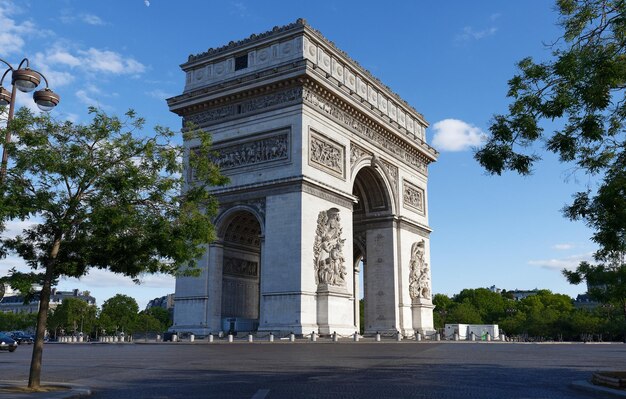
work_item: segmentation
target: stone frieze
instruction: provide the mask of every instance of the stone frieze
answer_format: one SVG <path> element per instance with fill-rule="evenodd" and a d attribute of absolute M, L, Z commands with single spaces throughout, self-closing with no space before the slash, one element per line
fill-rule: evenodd
<path fill-rule="evenodd" d="M 310 164 L 339 177 L 344 178 L 344 147 L 327 139 L 320 135 L 311 132 L 309 139 L 309 160 Z"/>
<path fill-rule="evenodd" d="M 419 213 L 424 214 L 425 207 L 424 200 L 425 194 L 423 189 L 405 180 L 403 182 L 403 203 L 405 207 L 418 212 Z"/>

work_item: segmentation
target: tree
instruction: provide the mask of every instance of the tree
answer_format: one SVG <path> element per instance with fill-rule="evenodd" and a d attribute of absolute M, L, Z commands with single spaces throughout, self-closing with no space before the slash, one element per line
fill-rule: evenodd
<path fill-rule="evenodd" d="M 21 109 L 9 126 L 16 140 L 6 145 L 12 163 L 0 191 L 0 221 L 33 217 L 32 222 L 37 224 L 25 230 L 18 237 L 0 239 L 0 253 L 7 251 L 18 254 L 35 271 L 28 273 L 13 271 L 7 280 L 27 294 L 33 294 L 36 286 L 41 287 L 36 340 L 33 350 L 29 380 L 29 388 L 39 388 L 44 334 L 46 326 L 51 286 L 62 276 L 81 277 L 94 267 L 127 276 L 138 282 L 143 273 L 198 273 L 195 261 L 203 252 L 202 246 L 215 238 L 211 222 L 218 205 L 206 188 L 228 182 L 211 160 L 211 139 L 208 133 L 193 129 L 185 129 L 184 137 L 197 143 L 192 152 L 174 144 L 175 133 L 159 126 L 151 137 L 140 136 L 144 121 L 129 110 L 123 121 L 91 108 L 92 121 L 86 125 L 55 121 L 46 115 L 35 116 L 26 109 Z M 184 159 L 188 159 L 195 180 L 193 185 L 185 185 Z"/>
<path fill-rule="evenodd" d="M 71 331 L 75 334 L 86 331 L 91 331 L 95 325 L 97 309 L 94 305 L 91 305 L 85 301 L 78 298 L 65 298 L 62 303 L 49 313 L 48 327 L 56 333 L 60 328 L 67 332 Z"/>
<path fill-rule="evenodd" d="M 109 331 L 113 330 L 117 333 L 118 332 L 132 333 L 136 323 L 139 309 L 137 303 L 134 298 L 122 294 L 118 294 L 103 303 L 100 317 L 101 325 Z"/>
<path fill-rule="evenodd" d="M 36 314 L 32 313 L 18 313 L 6 312 L 0 311 L 0 331 L 27 330 L 31 330 L 35 328 L 36 324 Z"/>
<path fill-rule="evenodd" d="M 477 309 L 483 323 L 490 324 L 495 323 L 505 314 L 506 304 L 505 299 L 500 293 L 493 292 L 486 288 L 479 288 L 475 289 L 464 289 L 454 298 L 455 302 L 462 303 L 466 301 Z"/>
<path fill-rule="evenodd" d="M 446 322 L 453 324 L 459 323 L 464 324 L 483 324 L 483 321 L 477 308 L 467 300 L 459 303 L 455 302 L 448 313 Z"/>
<path fill-rule="evenodd" d="M 161 330 L 165 330 L 173 324 L 171 314 L 169 311 L 161 307 L 152 307 L 142 312 L 156 319 L 161 325 Z"/>
<path fill-rule="evenodd" d="M 134 331 L 141 331 L 146 334 L 151 331 L 162 331 L 166 328 L 161 321 L 152 315 L 144 311 L 138 314 L 135 321 Z"/>
<path fill-rule="evenodd" d="M 509 80 L 508 97 L 512 98 L 507 115 L 496 115 L 490 127 L 491 136 L 485 146 L 476 152 L 475 158 L 490 173 L 498 175 L 507 170 L 529 175 L 539 157 L 532 149 L 535 142 L 544 140 L 549 151 L 559 155 L 561 161 L 574 164 L 580 170 L 598 178 L 598 189 L 575 193 L 572 204 L 563 208 L 564 215 L 573 220 L 582 220 L 595 231 L 591 239 L 600 246 L 594 257 L 597 264 L 582 263 L 575 271 L 563 271 L 570 283 L 577 284 L 585 280 L 589 283 L 591 295 L 600 301 L 620 301 L 626 318 L 626 90 L 626 2 L 622 0 L 556 0 L 557 9 L 560 14 L 560 24 L 564 30 L 563 36 L 552 45 L 552 60 L 538 63 L 528 57 L 519 62 L 519 74 Z M 548 134 L 544 132 L 541 122 L 550 121 L 561 127 Z"/>
<path fill-rule="evenodd" d="M 447 316 L 450 310 L 454 303 L 451 298 L 444 294 L 435 294 L 433 297 L 433 305 L 435 305 L 433 314 L 434 318 L 434 327 L 438 329 L 444 328 L 447 321 Z"/>

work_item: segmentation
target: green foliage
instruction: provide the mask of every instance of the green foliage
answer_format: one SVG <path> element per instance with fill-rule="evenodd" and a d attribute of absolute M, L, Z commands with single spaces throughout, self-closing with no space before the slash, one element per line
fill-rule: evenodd
<path fill-rule="evenodd" d="M 479 288 L 477 289 L 465 289 L 455 296 L 455 302 L 464 303 L 468 303 L 478 310 L 479 318 L 483 324 L 491 324 L 500 319 L 505 313 L 506 304 L 504 299 L 501 294 L 489 290 L 485 288 Z"/>
<path fill-rule="evenodd" d="M 591 239 L 600 246 L 594 257 L 598 265 L 583 264 L 574 272 L 563 272 L 573 285 L 585 280 L 592 286 L 603 283 L 603 287 L 592 287 L 592 296 L 606 302 L 619 301 L 626 317 L 626 281 L 623 277 L 626 272 L 626 89 L 626 3 L 622 0 L 557 0 L 556 5 L 561 17 L 559 22 L 563 29 L 563 37 L 552 46 L 552 59 L 542 63 L 527 57 L 518 63 L 519 73 L 509 81 L 508 97 L 512 100 L 507 115 L 495 115 L 490 127 L 491 137 L 484 147 L 475 153 L 475 158 L 490 173 L 499 175 L 508 169 L 525 175 L 531 173 L 535 162 L 540 159 L 534 148 L 536 141 L 545 142 L 547 150 L 559 155 L 561 161 L 575 164 L 578 169 L 601 178 L 597 189 L 576 193 L 572 204 L 564 208 L 564 215 L 573 220 L 582 220 L 595 231 Z M 560 128 L 547 135 L 541 126 L 541 121 L 556 121 Z"/>
<path fill-rule="evenodd" d="M 138 316 L 138 305 L 134 298 L 122 294 L 118 294 L 103 303 L 99 321 L 100 326 L 110 333 L 117 332 L 124 332 L 127 334 L 131 334 L 135 330 Z"/>
<path fill-rule="evenodd" d="M 483 324 L 480 314 L 479 310 L 473 305 L 469 301 L 465 301 L 460 303 L 456 303 L 450 310 L 447 316 L 446 322 L 451 324 L 455 323 L 472 324 Z"/>
<path fill-rule="evenodd" d="M 624 331 L 619 329 L 622 325 L 621 318 L 615 316 L 615 307 L 602 307 L 595 310 L 576 309 L 573 305 L 572 299 L 566 295 L 552 293 L 548 290 L 539 290 L 535 294 L 517 301 L 513 299 L 510 292 L 495 293 L 483 288 L 477 289 L 465 289 L 452 298 L 437 293 L 433 299 L 435 328 L 440 329 L 447 324 L 498 324 L 501 331 L 509 335 L 548 339 L 582 340 L 590 334 L 601 334 L 607 339 L 615 339 Z"/>
<path fill-rule="evenodd" d="M 145 312 L 141 312 L 143 313 L 138 314 L 136 320 L 135 319 L 134 331 L 143 332 L 145 333 L 157 331 L 164 331 L 167 327 L 158 319 L 152 315 Z"/>
<path fill-rule="evenodd" d="M 197 274 L 196 260 L 203 254 L 203 246 L 214 239 L 215 233 L 211 222 L 217 210 L 217 203 L 206 188 L 228 182 L 211 160 L 211 138 L 208 133 L 188 127 L 183 136 L 197 144 L 191 152 L 173 143 L 176 132 L 157 126 L 150 138 L 140 134 L 145 121 L 130 110 L 122 120 L 91 107 L 92 121 L 86 125 L 55 121 L 46 114 L 36 116 L 22 107 L 8 126 L 15 140 L 5 144 L 2 134 L 0 142 L 7 150 L 11 163 L 5 179 L 0 183 L 0 225 L 11 219 L 31 219 L 35 224 L 14 238 L 2 237 L 0 241 L 0 256 L 15 252 L 35 271 L 31 273 L 18 273 L 14 270 L 0 281 L 25 288 L 28 295 L 34 283 L 41 286 L 37 333 L 28 387 L 35 388 L 39 386 L 44 333 L 46 326 L 51 285 L 62 276 L 81 277 L 94 267 L 127 276 L 138 282 L 142 273 Z M 183 159 L 188 159 L 191 168 L 188 172 L 183 166 Z M 185 185 L 186 176 L 193 176 L 193 184 Z M 118 325 L 119 320 L 109 319 L 110 323 Z M 133 325 L 123 323 L 122 328 L 129 328 Z"/>
<path fill-rule="evenodd" d="M 201 245 L 211 241 L 214 235 L 211 219 L 216 210 L 216 203 L 206 190 L 207 186 L 224 184 L 226 180 L 210 160 L 210 134 L 195 130 L 185 132 L 186 136 L 195 138 L 199 145 L 189 156 L 197 184 L 192 187 L 184 186 L 183 148 L 172 144 L 175 133 L 167 129 L 157 127 L 152 137 L 139 137 L 138 133 L 143 126 L 143 120 L 128 112 L 124 121 L 92 109 L 93 121 L 88 125 L 75 125 L 69 122 L 57 123 L 45 115 L 35 117 L 27 110 L 21 109 L 11 125 L 15 139 L 8 147 L 9 155 L 14 164 L 9 170 L 5 184 L 2 188 L 0 219 L 38 217 L 43 221 L 14 238 L 3 238 L 0 245 L 7 251 L 16 253 L 35 269 L 53 267 L 52 278 L 63 276 L 80 277 L 91 267 L 107 269 L 136 279 L 144 272 L 178 273 L 182 266 L 193 267 L 202 250 Z M 21 280 L 30 277 L 31 281 L 39 283 L 44 273 L 29 275 L 12 273 Z M 56 256 L 51 256 L 54 242 L 59 244 Z"/>
<path fill-rule="evenodd" d="M 435 294 L 433 297 L 433 304 L 435 307 L 433 314 L 434 323 L 434 327 L 438 329 L 444 328 L 444 327 L 447 322 L 447 316 L 450 310 L 454 303 L 451 298 L 446 295 L 442 294 Z"/>
<path fill-rule="evenodd" d="M 156 319 L 161 325 L 160 330 L 165 330 L 170 327 L 173 323 L 172 316 L 171 312 L 163 308 L 159 307 L 152 307 L 142 312 Z"/>
<path fill-rule="evenodd" d="M 30 313 L 23 313 L 1 312 L 0 310 L 0 331 L 11 331 L 20 330 L 31 331 L 35 329 L 36 323 L 36 314 Z"/>
<path fill-rule="evenodd" d="M 48 328 L 55 337 L 62 329 L 66 334 L 75 334 L 79 332 L 83 332 L 89 334 L 94 328 L 96 324 L 96 318 L 97 308 L 78 298 L 65 298 L 61 304 L 51 311 L 48 320 Z"/>

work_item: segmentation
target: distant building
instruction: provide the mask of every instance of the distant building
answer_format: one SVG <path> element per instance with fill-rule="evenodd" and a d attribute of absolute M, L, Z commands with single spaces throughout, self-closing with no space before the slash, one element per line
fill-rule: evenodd
<path fill-rule="evenodd" d="M 600 304 L 600 303 L 592 299 L 591 298 L 588 293 L 584 293 L 586 294 L 579 294 L 573 303 L 576 308 L 580 309 L 584 309 L 591 310 L 596 308 L 601 305 Z"/>
<path fill-rule="evenodd" d="M 491 292 L 497 293 L 501 293 L 502 291 L 503 290 L 499 288 L 494 285 L 492 285 L 492 286 L 488 288 Z"/>
<path fill-rule="evenodd" d="M 24 303 L 24 296 L 20 295 L 15 292 L 8 292 L 0 302 L 0 311 L 14 313 L 37 313 L 39 309 L 39 297 L 38 293 L 33 300 L 27 303 Z M 81 292 L 77 289 L 70 291 L 59 291 L 55 288 L 52 288 L 50 299 L 49 309 L 54 309 L 63 302 L 64 299 L 69 298 L 76 298 L 84 301 L 91 305 L 95 306 L 96 302 L 95 298 L 87 291 Z"/>
<path fill-rule="evenodd" d="M 156 307 L 160 307 L 169 311 L 172 311 L 174 307 L 174 294 L 169 294 L 164 296 L 163 296 L 149 301 L 146 307 L 146 310 Z"/>
<path fill-rule="evenodd" d="M 538 289 L 530 290 L 519 290 L 515 290 L 507 291 L 507 294 L 511 295 L 512 297 L 515 301 L 519 301 L 530 296 L 534 296 L 538 293 Z"/>

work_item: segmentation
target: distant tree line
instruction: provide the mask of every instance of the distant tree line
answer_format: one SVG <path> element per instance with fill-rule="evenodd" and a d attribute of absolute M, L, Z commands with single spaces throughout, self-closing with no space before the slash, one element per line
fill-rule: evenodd
<path fill-rule="evenodd" d="M 30 313 L 23 313 L 1 312 L 0 310 L 0 331 L 5 331 L 32 330 L 36 324 L 36 314 Z"/>
<path fill-rule="evenodd" d="M 566 295 L 553 293 L 548 290 L 538 290 L 535 294 L 516 301 L 511 292 L 497 293 L 485 288 L 477 289 L 465 289 L 452 297 L 442 294 L 436 294 L 433 299 L 435 328 L 443 328 L 445 324 L 498 324 L 500 329 L 509 336 L 516 336 L 526 339 L 565 340 L 571 341 L 595 339 L 612 340 L 625 340 L 626 322 L 619 304 L 606 303 L 591 309 L 580 309 L 575 307 L 572 299 Z"/>
<path fill-rule="evenodd" d="M 158 307 L 140 311 L 136 300 L 129 296 L 118 294 L 104 302 L 101 309 L 78 298 L 65 298 L 59 306 L 49 311 L 48 320 L 48 327 L 49 335 L 53 338 L 64 335 L 76 335 L 82 332 L 86 336 L 94 338 L 101 335 L 114 335 L 124 332 L 127 336 L 135 333 L 162 332 L 168 329 L 172 324 L 171 314 L 165 309 Z M 36 314 L 17 314 L 0 312 L 0 331 L 27 330 L 34 331 L 36 324 Z"/>

